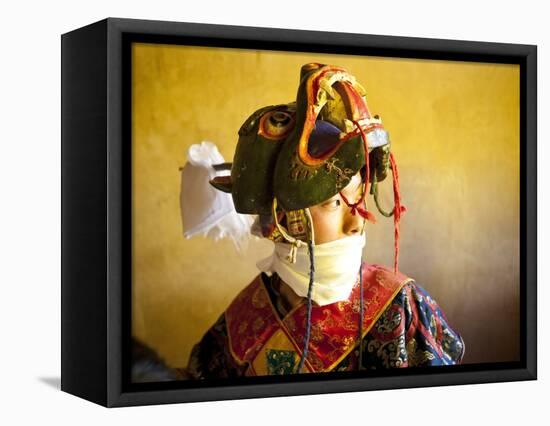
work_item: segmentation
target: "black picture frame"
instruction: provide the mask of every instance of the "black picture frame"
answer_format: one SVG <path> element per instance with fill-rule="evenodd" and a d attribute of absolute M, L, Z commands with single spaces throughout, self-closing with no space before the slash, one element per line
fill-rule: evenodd
<path fill-rule="evenodd" d="M 537 376 L 536 342 L 537 242 L 536 156 L 537 152 L 537 47 L 532 45 L 509 44 L 246 27 L 109 18 L 65 34 L 62 38 L 62 345 L 62 390 L 108 407 L 168 403 L 403 388 L 527 380 L 534 380 Z M 390 370 L 382 375 L 342 375 L 334 373 L 212 381 L 195 381 L 137 384 L 129 383 L 131 256 L 130 186 L 131 182 L 130 69 L 130 47 L 132 42 L 140 42 L 290 51 L 299 51 L 410 58 L 520 64 L 520 282 L 521 353 L 519 362 L 463 365 L 422 369 Z"/>

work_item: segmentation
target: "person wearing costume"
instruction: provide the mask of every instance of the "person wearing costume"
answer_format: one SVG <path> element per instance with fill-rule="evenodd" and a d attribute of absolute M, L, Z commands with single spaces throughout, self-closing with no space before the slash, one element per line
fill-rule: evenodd
<path fill-rule="evenodd" d="M 310 62 L 301 68 L 299 86 L 295 102 L 264 107 L 253 113 L 241 126 L 233 163 L 224 163 L 217 152 L 211 159 L 207 176 L 214 192 L 230 197 L 231 208 L 242 215 L 256 215 L 251 234 L 270 239 L 275 245 L 273 255 L 257 263 L 261 273 L 240 292 L 193 349 L 185 372 L 186 378 L 202 379 L 246 376 L 330 372 L 460 364 L 464 354 L 464 341 L 449 324 L 441 308 L 421 286 L 398 270 L 400 219 L 406 208 L 401 204 L 398 169 L 381 118 L 369 112 L 364 88 L 344 68 Z M 366 221 L 376 222 L 374 214 L 367 209 L 366 198 L 370 192 L 380 213 L 394 220 L 394 264 L 391 268 L 362 261 Z M 183 182 L 198 175 L 184 168 L 182 175 L 182 204 L 184 226 L 189 237 L 196 232 Z M 391 171 L 394 196 L 394 208 L 385 212 L 378 199 L 378 185 Z M 203 222 L 213 223 L 223 221 L 212 212 L 221 212 L 225 205 L 222 198 Z M 189 153 L 204 148 L 193 146 Z"/>

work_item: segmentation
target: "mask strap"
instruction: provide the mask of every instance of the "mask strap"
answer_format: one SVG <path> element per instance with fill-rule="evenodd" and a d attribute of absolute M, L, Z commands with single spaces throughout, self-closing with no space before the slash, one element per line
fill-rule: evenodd
<path fill-rule="evenodd" d="M 301 358 L 298 366 L 296 370 L 296 374 L 300 373 L 307 358 L 310 337 L 311 327 L 312 296 L 315 270 L 314 259 L 314 239 L 315 241 L 312 216 L 308 208 L 305 209 L 305 210 L 308 228 L 308 249 L 310 266 L 309 281 L 307 297 L 307 308 L 306 327 L 302 352 Z"/>
<path fill-rule="evenodd" d="M 278 230 L 286 241 L 290 243 L 291 246 L 289 254 L 287 256 L 287 260 L 292 264 L 296 263 L 297 251 L 299 247 L 307 246 L 307 244 L 300 240 L 290 235 L 284 227 L 279 223 L 277 213 L 277 200 L 274 196 L 272 204 L 272 215 L 274 219 L 275 225 Z M 307 211 L 306 215 L 310 214 L 308 209 Z M 310 217 L 309 215 L 308 220 L 309 224 Z"/>
<path fill-rule="evenodd" d="M 376 173 L 373 176 L 373 180 L 371 186 L 371 193 L 373 196 L 375 203 L 376 206 L 379 212 L 379 213 L 388 218 L 394 215 L 394 211 L 393 209 L 389 212 L 383 209 L 381 205 L 379 200 L 378 183 Z"/>
<path fill-rule="evenodd" d="M 308 242 L 306 243 L 291 236 L 279 222 L 276 212 L 277 206 L 277 199 L 274 197 L 272 205 L 272 213 L 276 227 L 284 238 L 291 244 L 291 249 L 287 259 L 292 263 L 296 263 L 297 248 L 307 245 L 308 249 L 310 266 L 309 281 L 307 297 L 307 310 L 306 327 L 301 359 L 296 370 L 296 374 L 300 373 L 307 358 L 310 337 L 311 327 L 312 295 L 315 271 L 314 258 L 314 249 L 315 239 L 312 216 L 308 208 L 304 209 L 307 220 Z"/>

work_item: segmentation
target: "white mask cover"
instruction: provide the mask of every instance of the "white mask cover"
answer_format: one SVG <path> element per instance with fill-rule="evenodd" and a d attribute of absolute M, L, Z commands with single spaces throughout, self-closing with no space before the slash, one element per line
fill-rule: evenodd
<path fill-rule="evenodd" d="M 320 306 L 323 306 L 348 299 L 354 286 L 357 282 L 362 256 L 362 251 L 365 244 L 365 234 L 347 237 L 326 243 L 314 246 L 314 263 L 315 269 L 312 293 L 312 300 Z M 291 263 L 287 258 L 291 248 L 291 244 L 285 243 L 275 243 L 275 250 L 271 256 L 258 262 L 256 267 L 270 275 L 275 272 L 279 275 L 281 279 L 291 287 L 298 296 L 307 297 L 309 282 L 310 263 L 307 245 L 297 248 L 296 263 Z"/>

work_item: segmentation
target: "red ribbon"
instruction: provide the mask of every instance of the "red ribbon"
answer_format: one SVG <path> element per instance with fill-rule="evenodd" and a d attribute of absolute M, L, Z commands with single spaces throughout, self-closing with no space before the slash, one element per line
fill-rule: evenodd
<path fill-rule="evenodd" d="M 394 271 L 396 274 L 398 270 L 399 248 L 399 235 L 400 237 L 399 224 L 402 213 L 406 212 L 406 207 L 401 204 L 401 200 L 399 186 L 399 175 L 396 163 L 392 152 L 390 152 L 390 161 L 392 173 L 394 200 L 393 216 L 394 218 Z M 362 138 L 365 156 L 365 178 L 363 182 L 364 187 L 360 199 L 355 203 L 350 203 L 341 191 L 340 195 L 348 207 L 350 207 L 352 215 L 358 214 L 365 219 L 372 223 L 376 223 L 376 219 L 374 215 L 363 207 L 369 181 L 370 175 L 369 155 L 368 150 L 367 139 L 364 131 L 357 121 L 353 121 L 360 133 Z"/>

